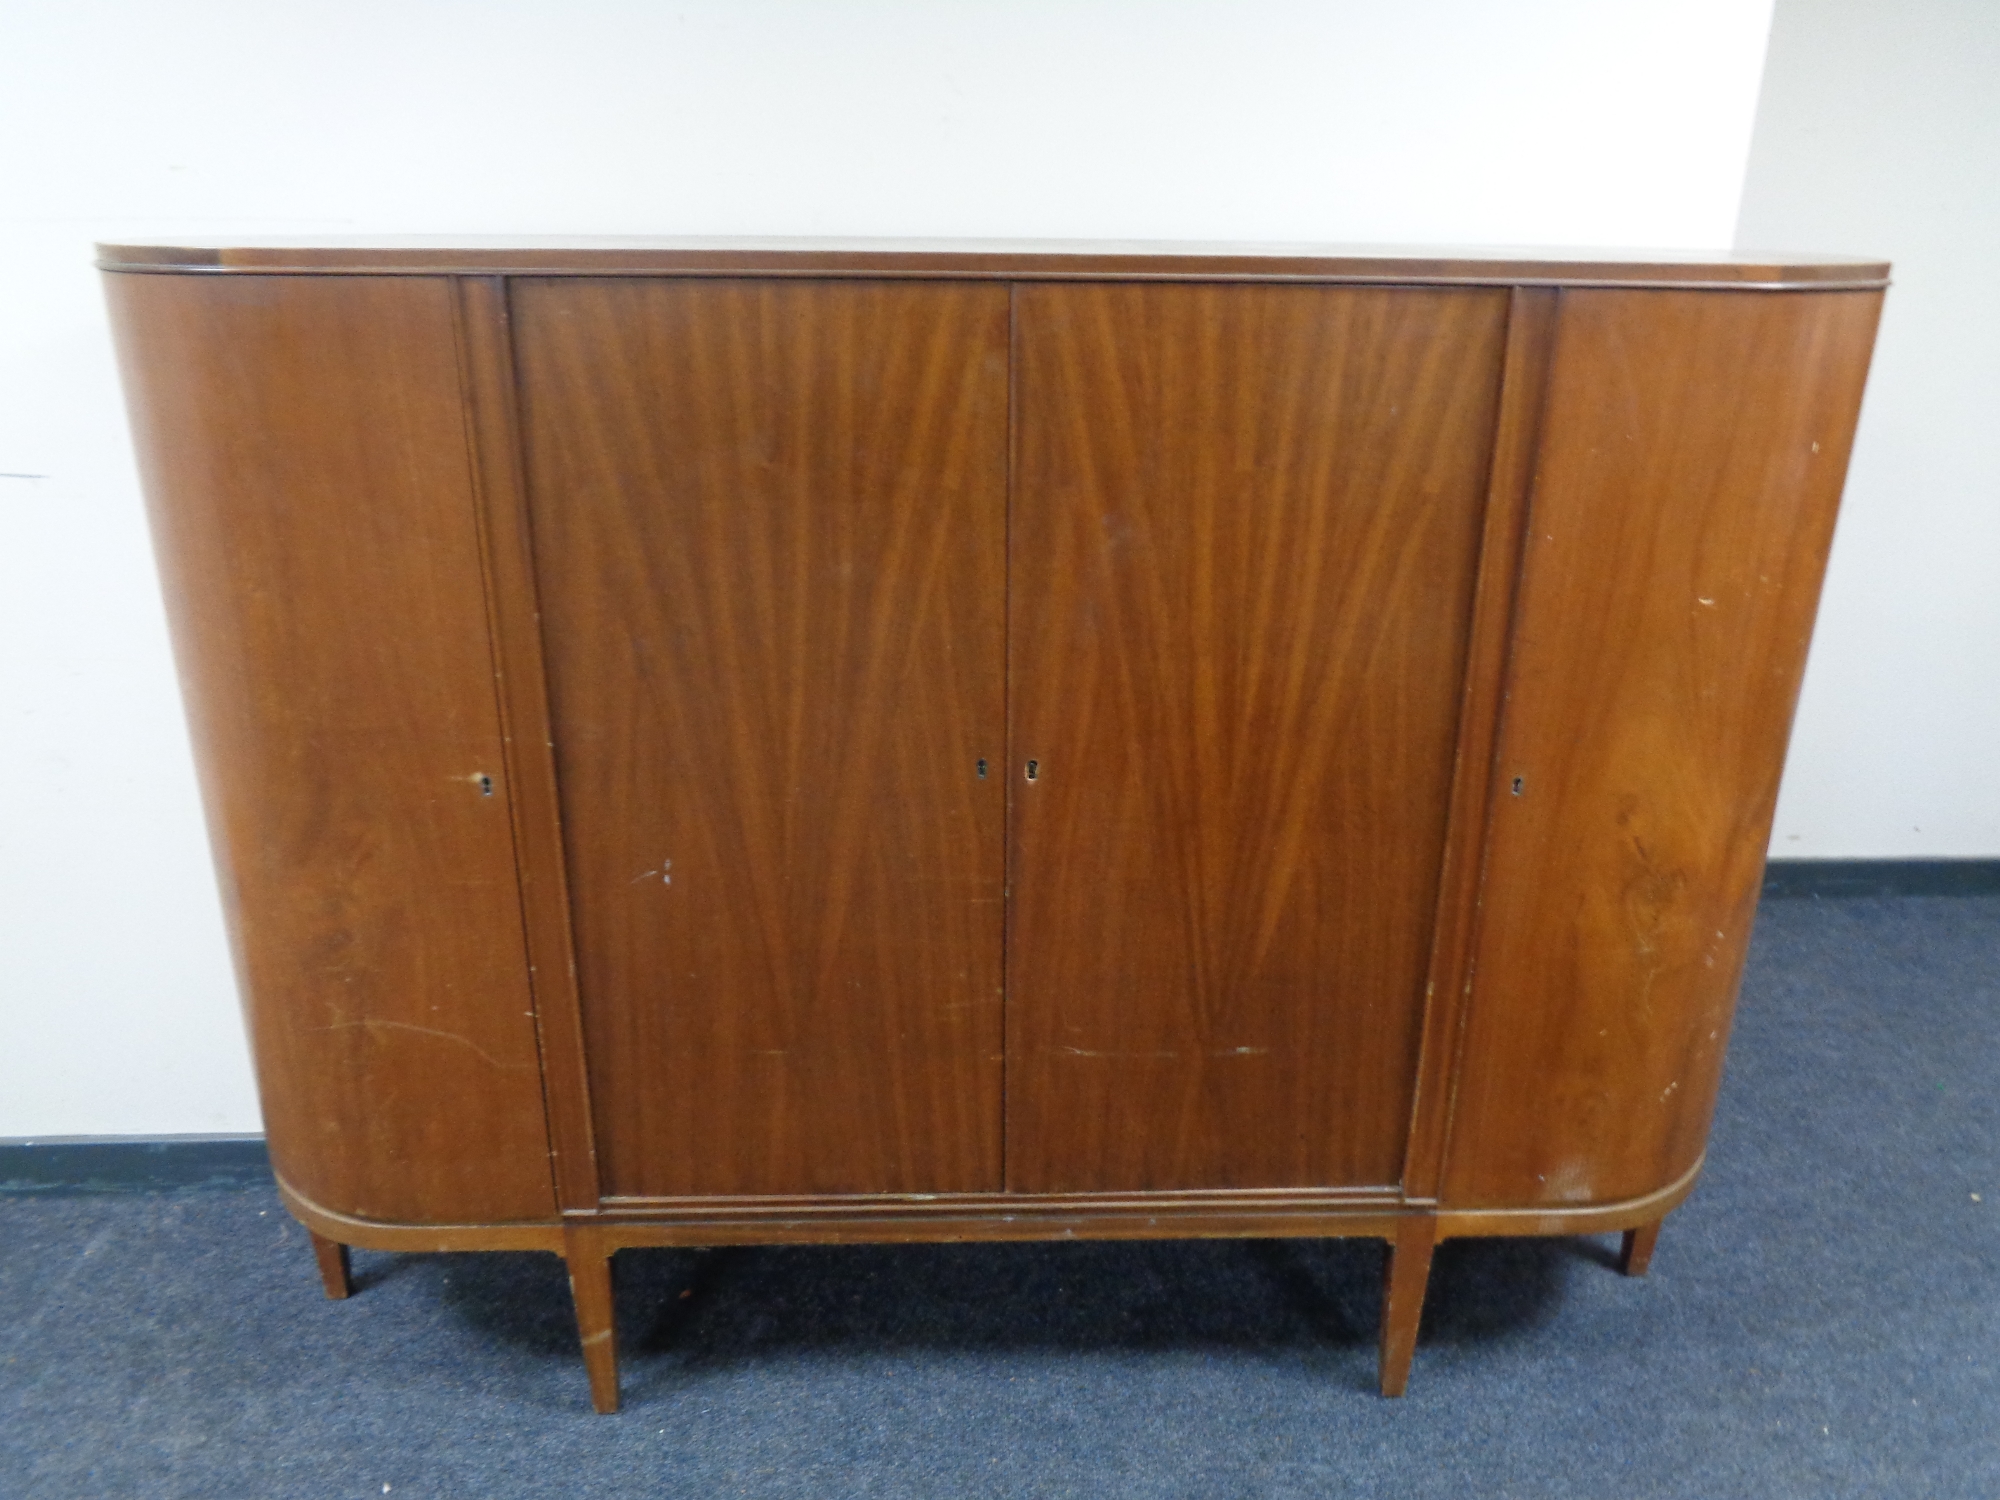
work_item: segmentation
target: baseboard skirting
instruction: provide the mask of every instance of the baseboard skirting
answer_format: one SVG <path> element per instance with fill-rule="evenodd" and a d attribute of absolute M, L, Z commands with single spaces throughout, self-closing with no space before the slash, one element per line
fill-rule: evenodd
<path fill-rule="evenodd" d="M 264 1137 L 235 1135 L 182 1135 L 144 1138 L 98 1137 L 63 1137 L 0 1140 L 0 1195 L 148 1192 L 197 1187 L 240 1188 L 274 1185 Z"/>
<path fill-rule="evenodd" d="M 1961 859 L 1774 859 L 1768 862 L 1761 894 L 1772 899 L 1849 897 L 1968 896 L 2000 894 L 2000 859 L 1965 858 Z"/>

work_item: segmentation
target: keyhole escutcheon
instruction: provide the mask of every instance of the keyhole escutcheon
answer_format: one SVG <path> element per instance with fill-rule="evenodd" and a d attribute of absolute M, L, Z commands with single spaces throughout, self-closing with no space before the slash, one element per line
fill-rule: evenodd
<path fill-rule="evenodd" d="M 1026 762 L 1025 771 L 1025 778 L 1031 782 L 1038 780 L 1039 768 L 1039 760 L 1031 759 Z"/>

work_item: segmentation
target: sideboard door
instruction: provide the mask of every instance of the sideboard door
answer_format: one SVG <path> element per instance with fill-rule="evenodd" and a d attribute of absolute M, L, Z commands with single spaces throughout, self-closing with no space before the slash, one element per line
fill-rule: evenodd
<path fill-rule="evenodd" d="M 530 278 L 511 292 L 531 513 L 599 1168 L 607 1198 L 993 1190 L 1001 1183 L 1004 589 L 1008 422 L 1008 291 L 992 284 Z"/>
<path fill-rule="evenodd" d="M 1507 311 L 1504 291 L 1258 286 L 1050 285 L 1017 290 L 1017 454 L 1010 611 L 1013 836 L 1009 944 L 1008 1187 L 1025 1192 L 1392 1185 L 1401 1177 Z"/>
<path fill-rule="evenodd" d="M 449 282 L 429 277 L 355 278 L 113 274 L 107 284 L 274 1164 L 285 1185 L 324 1209 L 367 1219 L 427 1225 L 546 1218 L 555 1211 L 465 430 Z"/>
<path fill-rule="evenodd" d="M 1562 293 L 1507 674 L 1471 999 L 1443 1196 L 1450 1208 L 1559 1207 L 1628 1200 L 1668 1188 L 1701 1161 L 1757 899 L 1787 740 L 1881 301 L 1880 292 L 1776 293 L 1580 289 Z"/>

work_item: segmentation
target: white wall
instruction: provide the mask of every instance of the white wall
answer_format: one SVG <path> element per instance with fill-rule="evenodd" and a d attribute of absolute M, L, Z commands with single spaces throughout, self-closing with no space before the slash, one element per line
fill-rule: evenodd
<path fill-rule="evenodd" d="M 1815 246 L 1889 256 L 1894 270 L 1779 808 L 1772 852 L 1780 857 L 2000 856 L 2000 276 L 2000 5 L 1993 0 L 1778 0 L 1737 242 L 1744 247 Z"/>
<path fill-rule="evenodd" d="M 0 1136 L 256 1130 L 258 1124 L 89 247 L 93 239 L 375 231 L 1059 235 L 1718 247 L 1728 244 L 1740 195 L 1770 1 L 1444 0 L 960 3 L 425 3 L 182 4 L 132 0 L 36 6 L 0 3 L 0 472 L 0 509 Z"/>

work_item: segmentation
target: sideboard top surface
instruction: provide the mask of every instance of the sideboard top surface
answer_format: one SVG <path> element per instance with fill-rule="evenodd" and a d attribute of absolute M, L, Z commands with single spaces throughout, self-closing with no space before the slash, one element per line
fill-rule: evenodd
<path fill-rule="evenodd" d="M 1432 284 L 1838 289 L 1878 288 L 1887 284 L 1888 263 L 1860 258 L 1673 250 L 1571 250 L 1483 247 L 1450 249 L 1267 243 L 1045 240 L 698 238 L 390 237 L 331 239 L 194 240 L 167 244 L 100 244 L 98 265 L 108 271 L 201 273 L 395 275 L 486 274 L 875 277 L 1006 279 L 1119 279 L 1415 283 Z"/>

